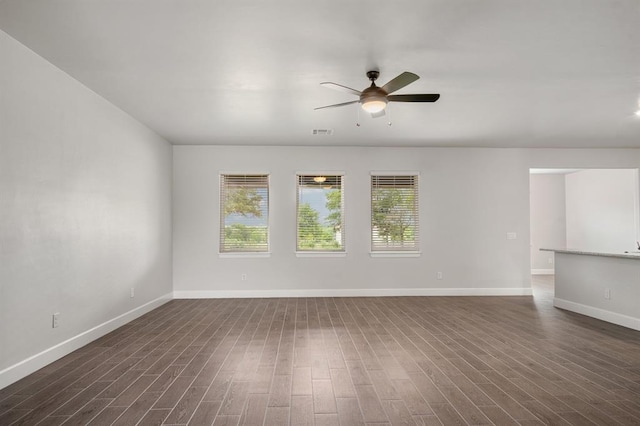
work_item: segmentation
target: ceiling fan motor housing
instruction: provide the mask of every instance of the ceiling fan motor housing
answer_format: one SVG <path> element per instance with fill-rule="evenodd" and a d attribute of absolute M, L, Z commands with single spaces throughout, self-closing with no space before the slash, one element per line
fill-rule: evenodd
<path fill-rule="evenodd" d="M 371 70 L 373 71 L 368 71 L 366 74 L 369 80 L 371 80 L 373 83 L 379 76 L 379 71 L 375 70 Z"/>

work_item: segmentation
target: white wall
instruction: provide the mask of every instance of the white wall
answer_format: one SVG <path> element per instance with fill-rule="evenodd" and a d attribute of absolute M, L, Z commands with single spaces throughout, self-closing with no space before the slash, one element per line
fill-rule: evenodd
<path fill-rule="evenodd" d="M 356 290 L 355 294 L 385 294 L 381 290 L 411 289 L 418 294 L 425 289 L 443 289 L 450 294 L 461 288 L 471 288 L 478 292 L 527 293 L 529 286 L 528 199 L 520 196 L 520 188 L 528 186 L 528 169 L 523 167 L 516 151 L 460 149 L 248 147 L 174 146 L 174 289 L 179 296 L 203 296 L 257 294 L 334 294 L 347 289 Z M 270 172 L 270 213 L 271 257 L 264 259 L 228 259 L 218 257 L 219 207 L 218 174 L 222 172 Z M 421 257 L 396 259 L 369 257 L 370 171 L 407 170 L 420 172 Z M 295 173 L 301 171 L 345 171 L 346 258 L 295 258 Z M 521 237 L 516 240 L 506 240 L 506 232 L 515 232 Z M 436 280 L 436 271 L 443 271 L 443 280 Z M 241 274 L 247 274 L 247 281 L 241 281 Z M 281 293 L 272 290 L 288 290 Z"/>
<path fill-rule="evenodd" d="M 585 170 L 566 175 L 566 216 L 567 220 L 566 235 L 567 247 L 589 251 L 622 252 L 636 249 L 638 212 L 638 170 Z"/>
<path fill-rule="evenodd" d="M 553 273 L 554 265 L 554 252 L 540 251 L 539 248 L 566 248 L 566 224 L 565 201 L 565 174 L 530 174 L 530 186 L 531 254 L 531 268 L 533 273 Z"/>
<path fill-rule="evenodd" d="M 530 292 L 529 201 L 529 168 L 631 168 L 640 165 L 640 150 L 611 150 L 416 148 L 287 147 L 174 146 L 174 245 L 174 290 L 178 297 L 331 294 L 514 294 Z M 408 170 L 421 172 L 420 194 L 422 253 L 420 258 L 387 259 L 369 258 L 369 173 L 382 170 Z M 270 203 L 271 257 L 262 259 L 227 259 L 218 257 L 219 207 L 219 176 L 220 172 L 269 172 L 271 176 Z M 295 172 L 327 170 L 345 171 L 345 179 L 347 258 L 295 258 Z M 506 232 L 517 232 L 517 240 L 506 240 Z M 436 280 L 436 271 L 443 271 L 443 280 Z M 241 274 L 247 274 L 248 280 L 241 281 Z"/>
<path fill-rule="evenodd" d="M 171 294 L 171 147 L 166 141 L 5 34 L 0 33 L 0 211 L 0 388 L 105 331 L 162 302 L 156 300 Z M 60 312 L 60 327 L 53 330 L 51 324 L 53 312 Z M 99 329 L 75 339 L 80 334 L 101 325 Z M 130 287 L 135 287 L 135 298 L 130 298 Z"/>

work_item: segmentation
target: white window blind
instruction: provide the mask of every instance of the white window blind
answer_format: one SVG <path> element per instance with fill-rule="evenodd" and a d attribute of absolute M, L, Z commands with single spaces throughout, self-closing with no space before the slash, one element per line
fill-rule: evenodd
<path fill-rule="evenodd" d="M 371 175 L 371 231 L 372 251 L 419 251 L 419 222 L 418 175 Z"/>
<path fill-rule="evenodd" d="M 344 251 L 345 243 L 344 210 L 343 175 L 297 175 L 297 251 L 314 251 L 333 252 Z"/>
<path fill-rule="evenodd" d="M 247 252 L 267 252 L 269 248 L 268 222 L 269 204 L 269 176 L 262 174 L 251 175 L 247 174 L 222 174 L 220 178 L 220 204 L 221 208 L 220 219 L 220 253 Z"/>

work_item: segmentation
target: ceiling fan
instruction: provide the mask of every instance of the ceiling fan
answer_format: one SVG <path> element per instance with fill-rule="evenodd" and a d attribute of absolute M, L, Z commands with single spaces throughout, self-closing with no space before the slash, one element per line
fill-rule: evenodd
<path fill-rule="evenodd" d="M 393 79 L 381 87 L 376 86 L 375 81 L 379 75 L 379 71 L 372 70 L 365 73 L 371 82 L 370 87 L 360 91 L 338 84 L 331 82 L 327 82 L 319 83 L 323 86 L 350 93 L 359 97 L 358 100 L 336 104 L 315 108 L 315 110 L 329 108 L 333 108 L 353 104 L 359 102 L 364 110 L 372 115 L 373 118 L 384 116 L 386 107 L 388 102 L 434 102 L 438 100 L 440 96 L 439 94 L 412 94 L 390 95 L 395 91 L 399 90 L 413 82 L 419 79 L 419 76 L 410 72 L 404 72 Z"/>

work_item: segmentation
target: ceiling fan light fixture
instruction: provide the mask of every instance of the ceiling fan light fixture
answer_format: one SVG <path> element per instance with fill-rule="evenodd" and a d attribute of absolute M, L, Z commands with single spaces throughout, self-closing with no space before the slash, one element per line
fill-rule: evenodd
<path fill-rule="evenodd" d="M 382 98 L 369 98 L 362 102 L 362 107 L 364 111 L 371 114 L 380 112 L 386 108 L 387 103 L 386 99 Z"/>
<path fill-rule="evenodd" d="M 324 176 L 316 176 L 312 179 L 317 183 L 321 183 L 325 182 L 327 178 Z"/>

